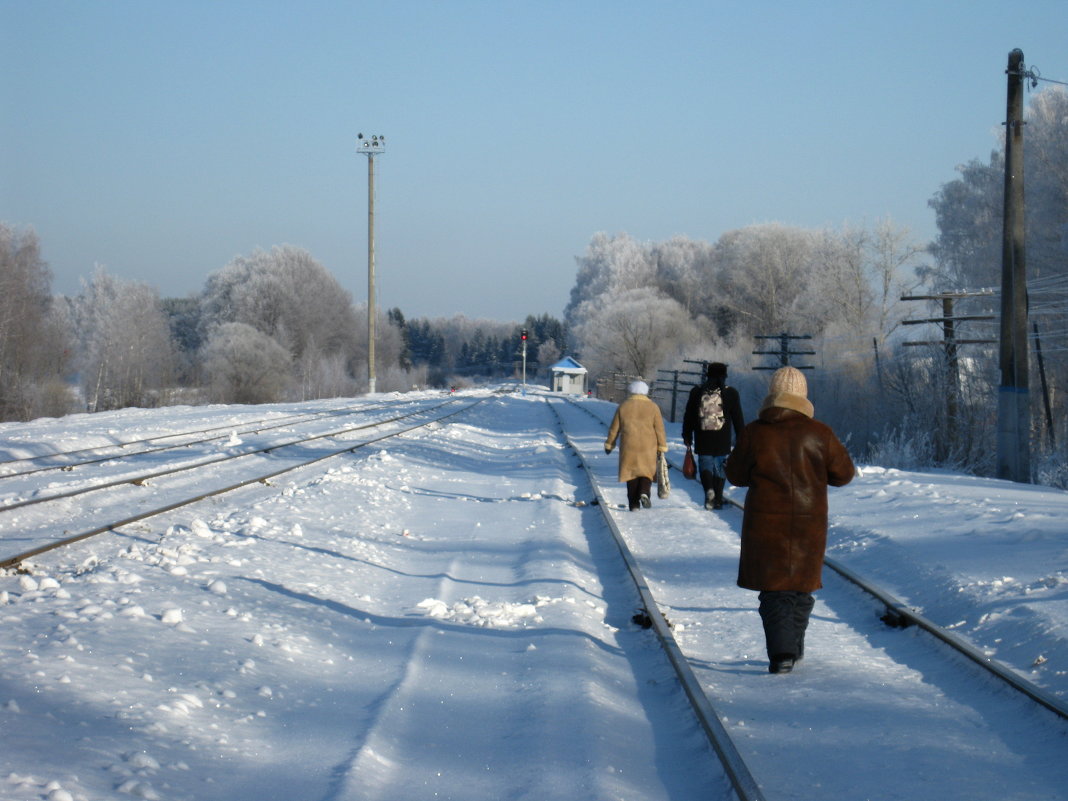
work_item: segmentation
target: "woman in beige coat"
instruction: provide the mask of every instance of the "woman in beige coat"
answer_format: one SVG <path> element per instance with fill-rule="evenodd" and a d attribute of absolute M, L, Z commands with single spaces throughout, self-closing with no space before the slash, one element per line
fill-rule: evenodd
<path fill-rule="evenodd" d="M 631 511 L 650 506 L 650 493 L 653 477 L 656 473 L 658 453 L 668 451 L 662 415 L 658 407 L 648 396 L 649 389 L 646 383 L 639 380 L 631 383 L 628 388 L 631 395 L 618 406 L 612 422 L 604 446 L 606 453 L 611 453 L 618 440 L 620 445 L 618 480 L 626 483 L 629 507 Z"/>

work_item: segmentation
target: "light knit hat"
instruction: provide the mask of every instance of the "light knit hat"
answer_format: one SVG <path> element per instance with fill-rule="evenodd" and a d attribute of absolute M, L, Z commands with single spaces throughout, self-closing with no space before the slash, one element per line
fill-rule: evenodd
<path fill-rule="evenodd" d="M 787 393 L 807 399 L 807 381 L 803 373 L 795 367 L 786 366 L 779 369 L 773 374 L 769 387 L 769 394 Z"/>
<path fill-rule="evenodd" d="M 649 389 L 648 385 L 646 382 L 639 380 L 635 380 L 629 384 L 628 388 L 629 394 L 642 395 L 648 395 Z"/>
<path fill-rule="evenodd" d="M 769 393 L 762 404 L 761 411 L 774 407 L 789 409 L 810 417 L 814 416 L 814 406 L 807 398 L 807 382 L 802 371 L 789 366 L 778 369 L 773 375 L 769 387 Z"/>

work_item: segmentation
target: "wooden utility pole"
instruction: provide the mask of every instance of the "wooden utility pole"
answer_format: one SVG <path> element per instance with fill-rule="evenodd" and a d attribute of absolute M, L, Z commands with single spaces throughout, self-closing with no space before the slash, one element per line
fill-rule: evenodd
<path fill-rule="evenodd" d="M 996 344 L 996 340 L 982 339 L 958 339 L 956 323 L 967 321 L 991 321 L 996 318 L 992 315 L 954 316 L 954 300 L 991 294 L 987 292 L 964 292 L 922 296 L 901 296 L 902 301 L 926 300 L 942 302 L 942 317 L 904 320 L 902 325 L 941 324 L 943 329 L 943 342 L 915 341 L 904 342 L 903 346 L 928 346 L 941 344 L 944 348 L 948 379 L 946 398 L 946 427 L 944 436 L 936 436 L 936 457 L 942 461 L 948 457 L 952 443 L 956 441 L 958 430 L 959 402 L 961 387 L 958 346 L 968 344 Z"/>
<path fill-rule="evenodd" d="M 815 355 L 815 351 L 808 350 L 804 351 L 790 351 L 790 340 L 812 340 L 812 335 L 794 335 L 784 332 L 777 335 L 756 335 L 753 339 L 778 339 L 780 343 L 780 349 L 776 351 L 753 351 L 753 355 L 768 355 L 779 356 L 780 366 L 753 366 L 753 370 L 774 370 L 790 365 L 790 356 L 799 355 Z M 815 369 L 810 365 L 793 365 L 798 369 Z"/>
<path fill-rule="evenodd" d="M 689 389 L 698 384 L 694 381 L 684 378 L 680 380 L 680 376 L 697 376 L 698 380 L 705 374 L 690 371 L 670 370 L 661 369 L 657 372 L 671 378 L 662 377 L 658 378 L 653 392 L 662 391 L 671 392 L 670 422 L 676 422 L 676 409 L 678 396 L 685 391 L 688 395 Z"/>
<path fill-rule="evenodd" d="M 1031 426 L 1028 358 L 1025 229 L 1024 167 L 1023 158 L 1023 82 L 1025 75 L 1024 53 L 1016 48 L 1009 55 L 1006 123 L 1000 350 L 1001 379 L 998 402 L 997 476 L 1019 482 L 1031 482 L 1030 431 Z"/>
<path fill-rule="evenodd" d="M 1047 426 L 1047 430 L 1051 449 L 1056 447 L 1055 432 L 1051 407 L 1049 390 L 1047 381 L 1039 331 L 1037 321 L 1033 325 L 1040 380 L 1042 387 L 1044 407 Z"/>

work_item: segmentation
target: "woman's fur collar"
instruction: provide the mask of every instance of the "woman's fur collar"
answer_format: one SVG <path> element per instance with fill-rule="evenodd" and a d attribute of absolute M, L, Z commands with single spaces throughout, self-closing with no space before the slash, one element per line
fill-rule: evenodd
<path fill-rule="evenodd" d="M 795 411 L 805 415 L 810 418 L 814 417 L 814 406 L 807 398 L 794 394 L 781 392 L 768 395 L 765 399 L 761 407 L 761 412 L 769 408 L 776 407 L 783 408 Z"/>

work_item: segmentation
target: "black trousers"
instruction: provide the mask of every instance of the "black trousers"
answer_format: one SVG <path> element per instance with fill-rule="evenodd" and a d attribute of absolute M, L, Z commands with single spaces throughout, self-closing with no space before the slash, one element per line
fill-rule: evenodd
<path fill-rule="evenodd" d="M 626 481 L 629 508 L 632 512 L 640 507 L 640 496 L 645 495 L 651 497 L 650 493 L 653 479 L 645 477 L 640 477 Z"/>
<path fill-rule="evenodd" d="M 761 591 L 759 595 L 759 611 L 764 627 L 768 657 L 772 660 L 782 656 L 789 656 L 799 660 L 803 655 L 805 634 L 815 599 L 811 593 L 795 591 Z"/>
<path fill-rule="evenodd" d="M 716 475 L 710 471 L 700 471 L 700 478 L 702 487 L 706 493 L 710 490 L 713 491 L 715 499 L 719 500 L 723 500 L 723 492 L 725 485 L 725 479 Z"/>

